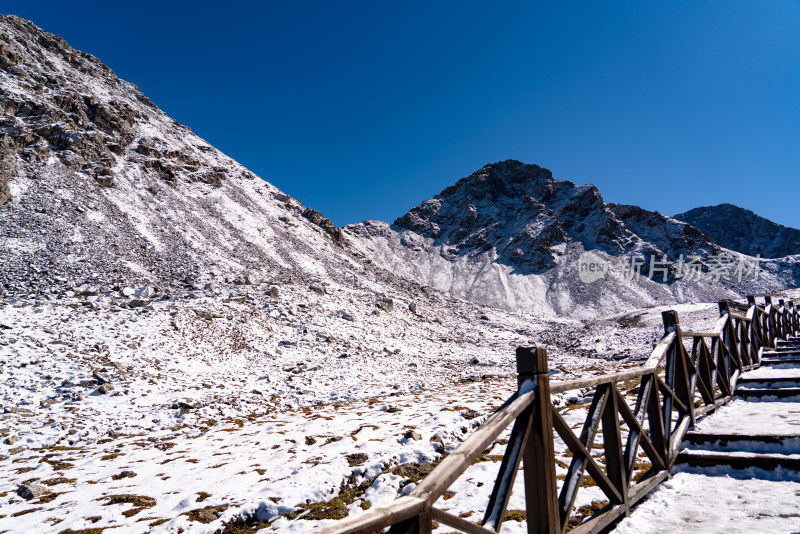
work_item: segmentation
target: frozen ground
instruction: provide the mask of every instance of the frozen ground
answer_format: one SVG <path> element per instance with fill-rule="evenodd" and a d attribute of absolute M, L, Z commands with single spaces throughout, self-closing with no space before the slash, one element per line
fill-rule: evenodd
<path fill-rule="evenodd" d="M 17 297 L 0 302 L 0 437 L 0 532 L 55 532 L 116 526 L 122 532 L 214 532 L 233 518 L 251 517 L 270 530 L 303 531 L 329 518 L 357 512 L 395 498 L 420 477 L 514 391 L 514 347 L 546 341 L 554 380 L 607 372 L 621 366 L 637 366 L 660 334 L 659 310 L 642 311 L 634 323 L 622 316 L 590 321 L 561 319 L 550 321 L 488 309 L 436 293 L 393 296 L 391 308 L 373 292 L 327 284 L 324 288 L 284 280 L 264 284 L 164 291 L 134 306 L 135 295 L 104 289 L 35 298 Z M 442 507 L 470 516 L 484 505 L 505 446 L 502 439 L 454 487 Z M 16 494 L 21 485 L 37 485 L 48 493 L 26 501 Z M 581 424 L 586 410 L 578 404 L 566 413 L 570 424 Z M 714 306 L 696 307 L 697 320 L 714 322 Z M 579 504 L 589 504 L 600 492 L 588 487 Z M 507 530 L 522 529 L 525 523 L 509 521 Z"/>
<path fill-rule="evenodd" d="M 10 533 L 75 531 L 113 526 L 117 532 L 213 532 L 244 517 L 264 531 L 301 532 L 339 517 L 355 514 L 405 493 L 515 390 L 513 348 L 543 340 L 548 344 L 553 380 L 564 379 L 639 365 L 661 333 L 661 307 L 587 321 L 561 319 L 549 321 L 483 308 L 435 293 L 410 295 L 418 305 L 412 313 L 405 298 L 394 298 L 391 310 L 377 307 L 374 292 L 331 285 L 320 291 L 299 283 L 275 281 L 269 284 L 177 291 L 153 299 L 147 306 L 130 308 L 128 298 L 114 294 L 9 300 L 0 305 L 0 390 L 3 410 L 0 470 L 0 531 Z M 503 436 L 456 482 L 438 506 L 463 517 L 479 521 L 505 448 Z M 717 319 L 716 305 L 680 306 L 681 322 L 694 328 L 710 327 Z M 560 399 L 568 424 L 578 429 L 586 416 L 586 401 L 577 390 Z M 604 499 L 599 489 L 590 484 L 579 492 L 578 508 Z M 24 484 L 38 485 L 48 493 L 26 501 L 15 493 Z M 559 476 L 565 474 L 568 461 L 563 443 L 557 442 Z M 525 531 L 525 521 L 508 520 L 502 532 Z M 523 510 L 521 485 L 512 497 L 509 510 Z M 341 317 L 345 309 L 353 321 Z"/>
<path fill-rule="evenodd" d="M 514 347 L 545 341 L 554 381 L 639 365 L 661 333 L 661 307 L 589 321 L 561 319 L 550 321 L 483 308 L 436 293 L 394 296 L 391 309 L 375 305 L 384 298 L 369 290 L 329 285 L 322 289 L 288 280 L 263 284 L 171 291 L 140 307 L 131 307 L 132 299 L 113 292 L 92 295 L 66 294 L 51 298 L 13 298 L 0 304 L 0 400 L 4 414 L 0 428 L 0 531 L 10 533 L 77 531 L 81 529 L 115 527 L 116 532 L 214 533 L 227 523 L 249 517 L 250 526 L 268 531 L 299 532 L 391 500 L 406 492 L 514 390 Z M 505 447 L 503 435 L 450 489 L 439 507 L 479 521 Z M 558 399 L 568 424 L 578 429 L 585 419 L 588 399 L 576 390 Z M 682 322 L 696 329 L 714 324 L 717 314 L 715 304 L 680 307 Z M 577 519 L 603 494 L 589 482 L 579 493 Z M 27 500 L 16 494 L 23 484 L 47 492 Z M 569 458 L 558 441 L 559 475 L 564 475 Z M 508 520 L 503 532 L 524 531 L 525 521 Z M 524 510 L 519 487 L 509 510 Z"/>

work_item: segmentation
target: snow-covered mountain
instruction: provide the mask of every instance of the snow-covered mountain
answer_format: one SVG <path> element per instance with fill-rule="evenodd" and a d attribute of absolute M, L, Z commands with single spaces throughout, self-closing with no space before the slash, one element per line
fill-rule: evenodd
<path fill-rule="evenodd" d="M 70 47 L 65 41 L 15 16 L 0 18 L 0 249 L 4 254 L 0 285 L 6 294 L 63 290 L 87 285 L 149 283 L 164 285 L 297 277 L 358 287 L 368 279 L 378 293 L 406 278 L 472 301 L 508 310 L 588 316 L 677 301 L 717 299 L 793 285 L 796 273 L 783 262 L 763 263 L 761 279 L 754 282 L 675 281 L 679 258 L 710 257 L 726 251 L 688 224 L 634 207 L 605 204 L 597 188 L 554 179 L 548 169 L 511 160 L 488 165 L 408 212 L 392 224 L 370 221 L 338 230 L 325 216 L 274 188 L 164 114 L 135 86 L 118 78 L 100 60 Z M 603 277 L 588 284 L 580 278 L 582 253 L 590 252 L 609 268 Z M 623 267 L 634 256 L 643 258 L 635 272 L 648 276 L 651 258 L 670 260 L 668 279 L 657 280 L 660 264 L 653 264 L 656 282 Z"/>
<path fill-rule="evenodd" d="M 760 255 L 765 258 L 776 258 L 800 254 L 800 230 L 781 225 L 760 216 L 749 210 L 730 204 L 720 204 L 720 205 L 696 208 L 674 216 L 675 218 L 693 225 L 720 245 L 751 256 Z"/>
<path fill-rule="evenodd" d="M 621 311 L 644 305 L 727 298 L 794 285 L 798 275 L 796 261 L 760 262 L 757 280 L 754 261 L 726 250 L 689 224 L 636 207 L 606 204 L 595 186 L 554 179 L 548 169 L 512 160 L 489 164 L 406 213 L 391 225 L 373 220 L 344 227 L 351 244 L 386 268 L 402 276 L 421 281 L 464 298 L 507 309 L 580 316 Z M 580 271 L 588 259 L 605 265 L 606 273 L 597 279 L 583 280 Z M 686 277 L 686 264 L 698 257 L 703 273 Z M 727 266 L 714 279 L 708 274 L 716 256 Z M 744 274 L 745 267 L 752 267 L 753 277 Z"/>
<path fill-rule="evenodd" d="M 122 80 L 97 58 L 71 48 L 65 41 L 18 17 L 0 17 L 0 250 L 3 266 L 0 272 L 0 287 L 7 292 L 52 290 L 54 286 L 129 280 L 161 284 L 216 276 L 217 280 L 287 275 L 335 280 L 360 269 L 346 247 L 341 231 L 315 210 L 309 209 L 261 179 L 164 114 L 136 86 Z"/>

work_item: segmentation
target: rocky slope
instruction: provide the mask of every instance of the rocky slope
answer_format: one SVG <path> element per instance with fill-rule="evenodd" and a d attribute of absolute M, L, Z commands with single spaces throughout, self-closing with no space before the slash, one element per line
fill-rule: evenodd
<path fill-rule="evenodd" d="M 795 284 L 798 274 L 795 262 L 759 264 L 762 271 L 757 280 L 718 277 L 716 281 L 707 277 L 714 256 L 724 255 L 731 276 L 735 265 L 751 262 L 719 246 L 692 226 L 659 214 L 631 206 L 607 205 L 595 187 L 554 179 L 549 170 L 509 159 L 484 167 L 399 217 L 393 225 L 371 220 L 344 228 L 353 246 L 389 270 L 474 301 L 508 309 L 579 316 L 607 313 L 660 303 L 731 298 L 744 292 L 759 292 Z M 581 278 L 581 261 L 587 251 L 608 270 L 599 279 L 587 281 Z M 679 266 L 681 259 L 699 258 L 703 275 L 691 280 Z M 633 257 L 641 258 L 637 273 Z M 651 257 L 655 262 L 650 273 Z"/>
<path fill-rule="evenodd" d="M 693 225 L 721 246 L 752 256 L 759 255 L 764 258 L 776 258 L 800 254 L 800 230 L 780 225 L 760 216 L 749 210 L 730 204 L 721 204 L 716 206 L 700 207 L 674 216 L 675 218 Z"/>
<path fill-rule="evenodd" d="M 607 207 L 625 226 L 629 230 L 655 246 L 672 258 L 677 258 L 682 254 L 686 257 L 693 255 L 698 255 L 706 257 L 723 253 L 722 247 L 689 223 L 635 206 L 609 203 Z"/>
<path fill-rule="evenodd" d="M 0 289 L 7 293 L 52 291 L 56 288 L 115 282 L 196 283 L 198 279 L 243 280 L 249 272 L 254 277 L 287 275 L 335 280 L 355 268 L 354 255 L 345 250 L 341 232 L 325 218 L 252 174 L 166 115 L 132 84 L 120 80 L 98 59 L 71 48 L 66 42 L 15 16 L 0 17 L 0 250 L 3 256 Z"/>

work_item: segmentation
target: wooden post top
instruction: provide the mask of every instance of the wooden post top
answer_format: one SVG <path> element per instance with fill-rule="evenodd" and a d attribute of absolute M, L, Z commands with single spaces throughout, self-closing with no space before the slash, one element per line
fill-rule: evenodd
<path fill-rule="evenodd" d="M 670 310 L 662 312 L 662 318 L 666 335 L 672 330 L 674 330 L 679 333 L 680 329 L 679 317 L 677 311 L 673 310 Z"/>
<path fill-rule="evenodd" d="M 537 344 L 533 347 L 518 347 L 516 350 L 516 355 L 517 371 L 519 376 L 540 374 L 544 374 L 548 373 L 547 350 L 545 346 Z"/>
<path fill-rule="evenodd" d="M 722 300 L 718 302 L 719 312 L 720 310 L 720 316 L 722 316 L 728 313 L 729 311 L 729 301 L 727 300 Z"/>
<path fill-rule="evenodd" d="M 779 306 L 784 306 L 785 302 L 784 299 L 779 299 L 778 302 Z"/>
<path fill-rule="evenodd" d="M 756 300 L 754 295 L 749 295 L 748 294 L 747 299 L 749 305 L 754 305 L 756 304 Z"/>
<path fill-rule="evenodd" d="M 765 296 L 765 303 L 768 305 L 772 304 L 772 297 L 770 296 Z"/>

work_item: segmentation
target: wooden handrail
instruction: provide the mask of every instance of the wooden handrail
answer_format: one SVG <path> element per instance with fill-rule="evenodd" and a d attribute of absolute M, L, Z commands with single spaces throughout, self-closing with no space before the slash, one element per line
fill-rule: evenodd
<path fill-rule="evenodd" d="M 744 306 L 724 301 L 719 303 L 720 317 L 711 331 L 682 331 L 677 312 L 663 312 L 665 334 L 640 368 L 573 380 L 549 382 L 546 351 L 543 346 L 517 349 L 518 391 L 406 496 L 317 530 L 322 534 L 368 534 L 391 526 L 390 533 L 429 534 L 434 520 L 461 531 L 476 534 L 489 534 L 500 531 L 515 477 L 521 463 L 523 467 L 528 531 L 543 534 L 563 534 L 568 529 L 581 479 L 587 471 L 610 502 L 602 512 L 570 530 L 579 534 L 597 533 L 628 513 L 633 506 L 668 477 L 686 433 L 694 426 L 697 418 L 713 412 L 731 399 L 741 373 L 759 366 L 765 347 L 777 347 L 777 340 L 800 334 L 800 314 L 792 301 L 774 306 L 768 296 L 762 306 L 750 295 L 746 313 L 737 312 Z M 513 427 L 484 519 L 479 526 L 433 506 L 454 481 L 513 423 Z M 575 435 L 553 404 L 551 394 L 595 388 L 580 436 Z M 560 491 L 556 485 L 554 441 L 558 435 L 572 453 L 571 463 Z M 632 474 L 639 450 L 649 458 L 653 468 L 636 484 Z M 616 384 L 638 379 L 638 386 L 627 390 L 637 392 L 635 407 L 631 408 Z M 605 467 L 591 454 L 597 437 L 602 436 Z M 691 354 L 684 344 L 684 339 L 692 342 Z M 622 424 L 627 428 L 627 438 L 623 440 Z"/>

